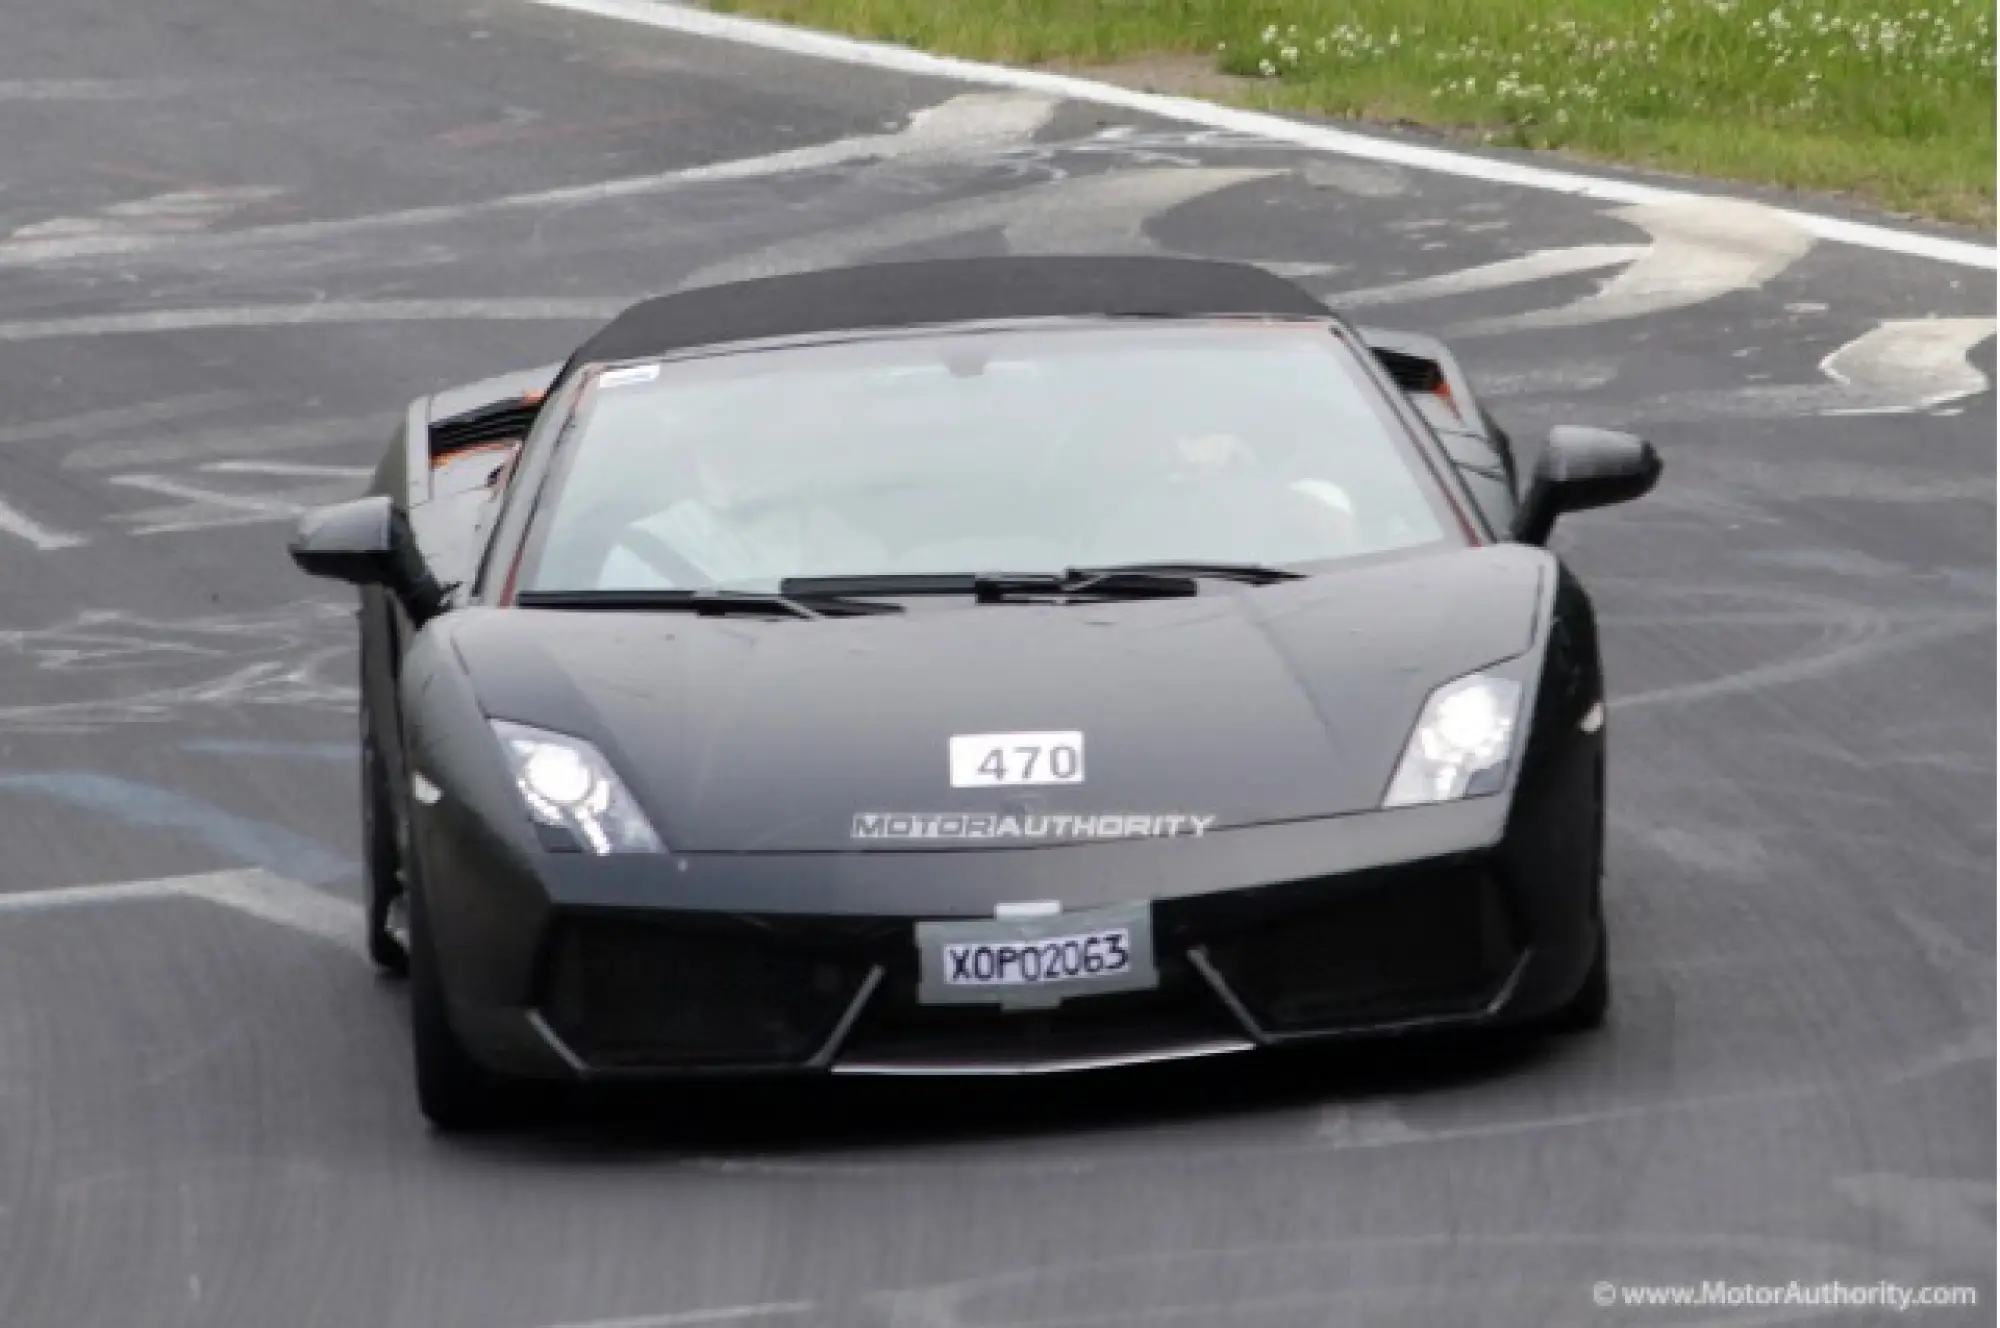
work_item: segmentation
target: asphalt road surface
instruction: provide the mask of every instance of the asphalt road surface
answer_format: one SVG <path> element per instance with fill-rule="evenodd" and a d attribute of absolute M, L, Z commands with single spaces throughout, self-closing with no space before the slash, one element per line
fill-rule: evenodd
<path fill-rule="evenodd" d="M 1994 1293 L 1994 311 L 1991 273 L 1815 241 L 1753 205 L 1625 209 L 1329 156 L 1026 96 L 783 57 L 509 1 L 9 0 L 0 47 L 0 1282 L 6 1328 L 538 1328 L 585 1323 L 918 1326 L 1990 1322 Z M 360 961 L 350 599 L 295 574 L 281 545 L 300 507 L 355 493 L 406 400 L 432 388 L 553 359 L 627 300 L 685 282 L 880 256 L 1008 251 L 1166 251 L 1265 261 L 1375 322 L 1451 334 L 1503 418 L 1531 440 L 1558 419 L 1642 429 L 1664 449 L 1668 479 L 1648 502 L 1568 522 L 1561 546 L 1598 593 L 1615 696 L 1610 897 L 1620 984 L 1613 1026 L 1583 1040 L 1006 1087 L 975 1085 L 617 1104 L 477 1144 L 432 1137 L 413 1106 L 402 991 Z M 1598 1308 L 1592 1285 L 1783 1285 L 1972 1285 L 1978 1310 Z"/>

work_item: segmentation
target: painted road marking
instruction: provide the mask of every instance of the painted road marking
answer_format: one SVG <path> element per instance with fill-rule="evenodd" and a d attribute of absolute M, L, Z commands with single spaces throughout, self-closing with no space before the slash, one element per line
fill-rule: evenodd
<path fill-rule="evenodd" d="M 1387 285 L 1333 294 L 1325 298 L 1337 308 L 1356 308 L 1386 304 L 1403 304 L 1475 293 L 1590 272 L 1639 260 L 1646 255 L 1648 246 L 1599 244 L 1541 251 L 1447 273 Z"/>
<path fill-rule="evenodd" d="M 233 391 L 215 391 L 168 398 L 136 406 L 107 408 L 0 428 L 0 444 L 52 442 L 124 429 L 146 427 L 238 406 L 253 400 L 251 394 Z"/>
<path fill-rule="evenodd" d="M 376 467 L 364 466 L 317 464 L 253 460 L 235 460 L 206 463 L 201 467 L 204 471 L 331 479 L 363 479 L 373 474 Z"/>
<path fill-rule="evenodd" d="M 287 877 L 257 867 L 191 875 L 0 894 L 0 914 L 44 912 L 138 901 L 193 899 L 217 905 L 359 952 L 362 934 L 362 909 L 357 903 L 330 895 Z"/>
<path fill-rule="evenodd" d="M 1062 253 L 1083 249 L 1143 253 L 1157 250 L 1143 232 L 1144 222 L 1171 208 L 1240 184 L 1281 177 L 1285 172 L 1269 168 L 1160 168 L 1059 180 L 992 195 L 957 200 L 891 217 L 872 217 L 849 226 L 814 232 L 704 267 L 679 282 L 679 290 L 745 279 L 793 273 L 855 262 L 891 249 L 995 229 L 1003 230 L 1011 254 Z"/>
<path fill-rule="evenodd" d="M 804 1314 L 816 1307 L 810 1300 L 716 1307 L 707 1309 L 615 1318 L 572 1321 L 546 1326 L 546 1328 L 691 1328 L 696 1325 L 736 1322 L 761 1318 L 796 1317 Z"/>
<path fill-rule="evenodd" d="M 185 85 L 160 81 L 118 81 L 97 79 L 0 80 L 0 101 L 116 100 L 140 97 L 159 91 L 176 89 Z"/>
<path fill-rule="evenodd" d="M 171 831 L 222 856 L 269 870 L 282 869 L 318 886 L 353 877 L 358 865 L 324 849 L 316 842 L 279 825 L 230 813 L 202 799 L 166 787 L 91 771 L 42 770 L 0 774 L 0 792 L 28 795 L 68 803 L 109 822 L 135 828 Z"/>
<path fill-rule="evenodd" d="M 55 218 L 21 227 L 7 237 L 6 244 L 85 237 L 188 233 L 205 229 L 212 223 L 246 207 L 282 196 L 281 188 L 253 187 L 180 191 L 115 204 L 87 216 Z"/>
<path fill-rule="evenodd" d="M 290 422 L 259 427 L 226 429 L 214 428 L 179 436 L 155 435 L 133 440 L 101 439 L 71 447 L 62 456 L 63 469 L 92 470 L 151 467 L 218 456 L 268 457 L 273 453 L 331 446 L 367 445 L 378 449 L 401 421 L 400 413 L 369 416 Z"/>
<path fill-rule="evenodd" d="M 185 882 L 196 878 L 180 877 L 48 889 L 0 894 L 0 913 L 42 911 L 94 906 L 137 900 L 154 900 L 181 896 Z"/>
<path fill-rule="evenodd" d="M 144 474 L 111 476 L 110 483 L 186 500 L 196 512 L 205 507 L 221 509 L 226 515 L 207 517 L 188 515 L 178 519 L 162 519 L 156 510 L 127 515 L 137 523 L 135 533 L 141 535 L 201 529 L 275 519 L 296 518 L 307 509 L 300 503 L 264 496 L 230 494 L 186 484 L 159 476 Z M 181 513 L 187 509 L 169 509 Z"/>
<path fill-rule="evenodd" d="M 1991 318 L 1941 318 L 1888 321 L 1836 351 L 1822 362 L 1819 369 L 1848 391 L 1889 403 L 1851 406 L 1828 413 L 1884 413 L 1930 408 L 1985 391 L 1989 385 L 1986 376 L 1968 361 L 1974 347 L 1995 335 L 1996 321 Z"/>
<path fill-rule="evenodd" d="M 355 704 L 353 604 L 314 599 L 283 604 L 252 612 L 163 621 L 119 610 L 84 610 L 64 621 L 28 630 L 0 630 L 0 661 L 15 656 L 35 671 L 64 676 L 84 690 L 84 698 L 0 704 L 0 733 L 85 734 L 116 725 L 153 723 L 192 716 L 204 710 L 280 705 L 351 715 Z M 15 779 L 51 779 L 56 772 L 41 770 Z M 120 674 L 112 686 L 97 675 Z"/>
<path fill-rule="evenodd" d="M 0 342 L 23 342 L 64 338 L 177 331 L 258 329 L 285 326 L 356 324 L 408 321 L 596 321 L 611 318 L 630 304 L 630 298 L 530 298 L 330 301 L 311 304 L 272 304 L 159 311 L 0 323 Z"/>
<path fill-rule="evenodd" d="M 754 180 L 872 160 L 933 160 L 980 152 L 996 152 L 1030 141 L 1052 116 L 1057 103 L 1043 97 L 987 93 L 965 94 L 913 113 L 903 128 L 662 173 L 501 197 L 468 204 L 436 205 L 366 216 L 245 228 L 218 235 L 99 235 L 0 243 L 0 267 L 169 248 L 180 251 L 204 247 L 234 250 L 277 243 L 302 243 L 423 226 L 457 224 L 470 217 L 578 206 L 648 196 L 699 184 Z"/>
<path fill-rule="evenodd" d="M 264 493 L 229 492 L 148 474 L 110 476 L 108 483 L 183 499 L 184 503 L 116 514 L 113 519 L 130 527 L 136 536 L 194 531 L 296 518 L 312 507 L 351 498 L 359 491 L 355 479 L 347 476 L 327 477 L 323 471 L 314 472 L 317 481 Z"/>
<path fill-rule="evenodd" d="M 79 546 L 88 542 L 85 537 L 54 529 L 38 522 L 0 498 L 0 533 L 11 535 L 32 545 L 37 551 L 46 552 Z"/>
<path fill-rule="evenodd" d="M 1564 171 L 1366 135 L 1186 98 L 1137 91 L 1078 77 L 926 54 L 915 50 L 649 0 L 533 0 L 545 6 L 813 58 L 1116 107 L 1166 119 L 1255 135 L 1323 152 L 1499 184 L 1631 205 L 1719 202 L 1716 196 Z M 1771 209 L 1816 238 L 1986 270 L 2000 266 L 2000 253 L 1986 245 L 1786 209 Z"/>
<path fill-rule="evenodd" d="M 1940 318 L 1888 321 L 1833 351 L 1818 366 L 1832 382 L 1752 385 L 1737 388 L 1683 391 L 1633 403 L 1624 411 L 1633 420 L 1792 419 L 1814 416 L 1906 414 L 1935 408 L 1989 390 L 1987 376 L 1968 361 L 1971 351 L 1996 333 L 1993 318 Z"/>
<path fill-rule="evenodd" d="M 1784 214 L 1764 206 L 1723 199 L 1705 199 L 1625 209 L 1613 215 L 1648 232 L 1654 240 L 1636 261 L 1596 292 L 1565 306 L 1470 322 L 1453 329 L 1456 336 L 1488 335 L 1521 330 L 1584 326 L 1678 310 L 1768 283 L 1811 250 L 1815 238 Z"/>
<path fill-rule="evenodd" d="M 358 760 L 360 746 L 353 742 L 314 742 L 252 739 L 193 739 L 177 744 L 180 750 L 197 753 L 232 757 L 277 758 L 352 763 Z"/>

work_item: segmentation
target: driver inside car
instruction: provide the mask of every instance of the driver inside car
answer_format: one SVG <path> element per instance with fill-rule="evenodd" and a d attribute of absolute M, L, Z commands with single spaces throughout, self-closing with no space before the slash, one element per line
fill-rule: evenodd
<path fill-rule="evenodd" d="M 1291 479 L 1265 463 L 1240 434 L 1226 428 L 1168 430 L 1164 467 L 1156 479 L 1131 491 L 1096 531 L 1089 563 L 1102 564 L 1196 560 L 1276 562 L 1310 561 L 1344 554 L 1358 544 L 1352 500 L 1345 487 L 1325 478 Z"/>
<path fill-rule="evenodd" d="M 750 439 L 723 437 L 690 444 L 680 450 L 678 498 L 666 508 L 631 523 L 619 535 L 604 563 L 600 584 L 616 587 L 699 588 L 713 585 L 774 583 L 786 576 L 875 571 L 887 565 L 888 547 L 828 507 L 809 498 L 795 475 L 775 487 L 766 477 L 787 468 L 760 457 L 760 448 Z"/>

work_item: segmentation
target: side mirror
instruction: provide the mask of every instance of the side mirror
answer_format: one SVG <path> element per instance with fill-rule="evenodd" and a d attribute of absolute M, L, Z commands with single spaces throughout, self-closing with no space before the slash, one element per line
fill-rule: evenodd
<path fill-rule="evenodd" d="M 287 548 L 291 559 L 306 575 L 364 586 L 384 586 L 390 580 L 393 549 L 393 504 L 387 496 L 370 496 L 304 513 Z"/>
<path fill-rule="evenodd" d="M 1625 432 L 1561 425 L 1550 431 L 1546 447 L 1540 453 L 1514 523 L 1512 537 L 1516 542 L 1540 544 L 1547 540 L 1560 514 L 1632 501 L 1650 492 L 1659 480 L 1664 466 L 1651 443 Z"/>
<path fill-rule="evenodd" d="M 387 496 L 375 495 L 308 511 L 301 519 L 287 549 L 292 560 L 306 575 L 362 586 L 377 586 L 395 595 L 415 623 L 421 624 L 441 611 L 445 593 L 429 573 L 406 518 Z"/>

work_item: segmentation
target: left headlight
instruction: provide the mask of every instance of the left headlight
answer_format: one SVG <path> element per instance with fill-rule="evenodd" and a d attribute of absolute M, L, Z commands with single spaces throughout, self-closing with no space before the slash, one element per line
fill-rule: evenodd
<path fill-rule="evenodd" d="M 1504 782 L 1508 760 L 1512 754 L 1523 687 L 1513 680 L 1479 672 L 1446 684 L 1431 694 L 1409 740 L 1384 799 L 1385 808 L 1447 801 L 1494 791 Z"/>
<path fill-rule="evenodd" d="M 570 833 L 581 850 L 596 855 L 663 852 L 664 846 L 638 805 L 601 752 L 589 741 L 496 719 L 491 722 L 508 761 L 516 788 L 530 817 L 540 825 Z"/>

